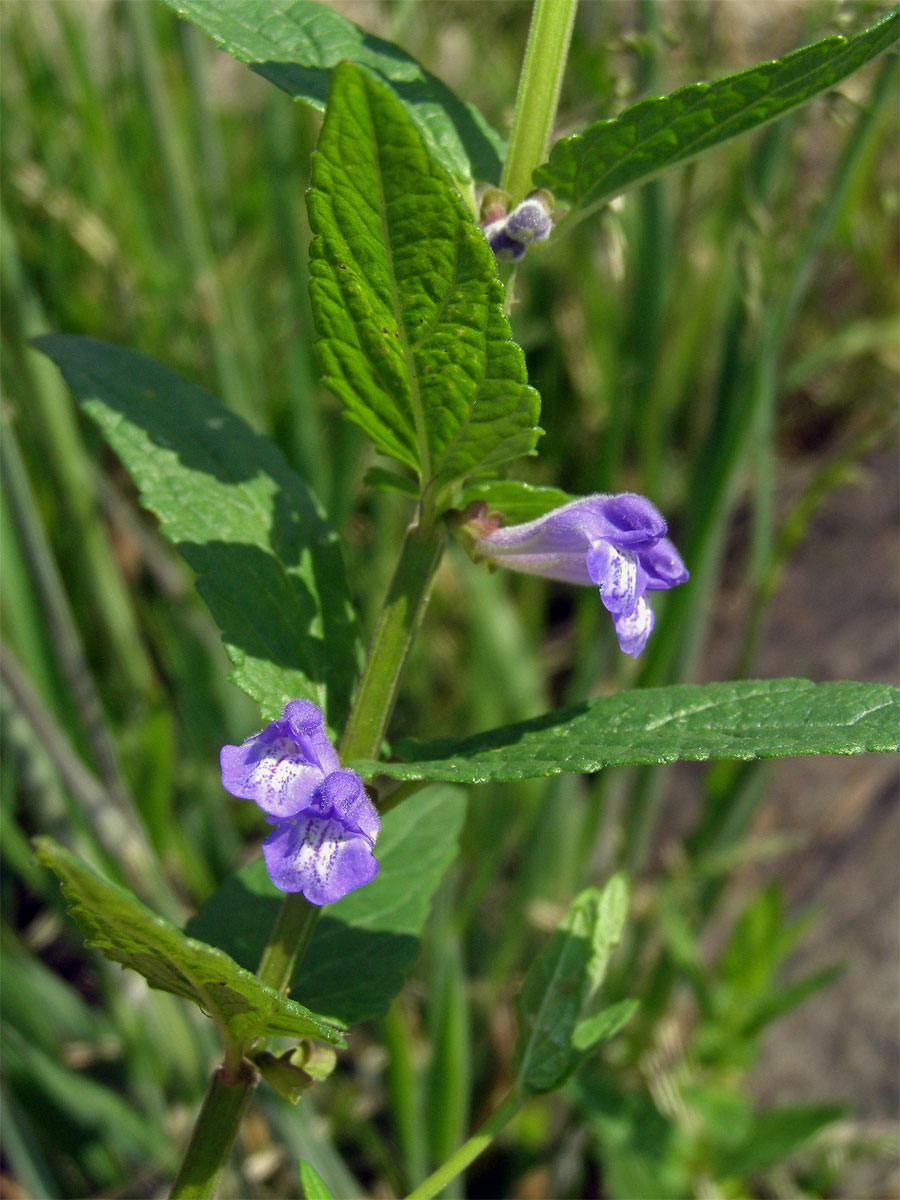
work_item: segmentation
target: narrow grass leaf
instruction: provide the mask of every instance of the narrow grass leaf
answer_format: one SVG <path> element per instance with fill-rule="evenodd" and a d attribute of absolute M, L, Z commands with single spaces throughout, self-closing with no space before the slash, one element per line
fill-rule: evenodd
<path fill-rule="evenodd" d="M 420 132 L 434 158 L 461 183 L 472 179 L 499 182 L 503 142 L 473 105 L 464 102 L 398 46 L 362 31 L 339 13 L 311 0 L 167 0 L 171 8 L 206 32 L 222 48 L 294 98 L 324 112 L 332 69 L 344 60 L 362 65 L 391 87 Z"/>
<path fill-rule="evenodd" d="M 70 912 L 89 945 L 98 948 L 107 957 L 142 974 L 149 985 L 192 1001 L 216 1021 L 226 1039 L 238 1043 L 258 1036 L 275 1035 L 315 1038 L 342 1046 L 340 1031 L 322 1021 L 301 1005 L 283 997 L 233 961 L 226 953 L 189 937 L 140 903 L 131 893 L 106 880 L 50 838 L 40 837 L 35 842 L 38 860 L 60 878 Z"/>
<path fill-rule="evenodd" d="M 599 1012 L 598 997 L 611 952 L 622 936 L 628 909 L 628 889 L 623 875 L 612 876 L 602 891 L 590 887 L 576 897 L 551 938 L 528 970 L 516 999 L 518 1035 L 512 1066 L 518 1086 L 526 1093 L 544 1093 L 559 1087 L 577 1068 L 598 1041 L 613 1034 L 630 1014 L 633 1007 L 630 1001 L 621 1002 L 606 1014 Z"/>
<path fill-rule="evenodd" d="M 301 479 L 288 467 L 275 447 L 215 401 L 213 397 L 160 364 L 124 349 L 87 337 L 53 335 L 37 339 L 35 345 L 57 363 L 77 399 L 131 473 L 145 503 L 160 518 L 162 530 L 197 573 L 197 587 L 220 628 L 234 670 L 232 679 L 258 703 L 265 718 L 277 716 L 286 700 L 305 696 L 324 708 L 333 727 L 342 726 L 360 662 L 360 641 L 349 597 L 339 541 Z"/>
<path fill-rule="evenodd" d="M 523 353 L 513 341 L 502 309 L 503 289 L 490 247 L 449 177 L 431 158 L 417 130 L 394 94 L 358 67 L 344 63 L 334 71 L 326 118 L 313 163 L 312 186 L 306 198 L 314 237 L 311 247 L 311 299 L 320 340 L 317 345 L 326 385 L 345 404 L 347 415 L 371 437 L 380 451 L 415 471 L 423 490 L 479 473 L 496 472 L 533 449 L 538 437 L 539 396 L 527 384 Z"/>
<path fill-rule="evenodd" d="M 300 1182 L 305 1200 L 335 1200 L 333 1194 L 324 1182 L 316 1170 L 306 1160 L 300 1159 L 299 1167 Z"/>
<path fill-rule="evenodd" d="M 855 37 L 831 36 L 774 60 L 713 81 L 691 84 L 663 97 L 650 97 L 628 108 L 615 119 L 596 121 L 580 132 L 555 143 L 547 163 L 535 170 L 535 184 L 551 189 L 557 199 L 572 206 L 582 218 L 622 190 L 640 184 L 668 167 L 684 162 L 736 136 L 761 127 L 828 90 L 896 42 L 900 25 L 900 11 L 896 8 Z"/>
<path fill-rule="evenodd" d="M 355 761 L 353 767 L 368 778 L 379 774 L 402 780 L 428 780 L 467 783 L 535 778 L 566 772 L 593 772 L 609 766 L 669 763 L 676 760 L 699 761 L 716 758 L 738 760 L 818 754 L 853 754 L 868 751 L 892 752 L 900 749 L 900 690 L 888 684 L 841 681 L 818 684 L 791 678 L 649 688 L 590 701 L 458 741 L 447 739 L 425 743 L 401 742 L 394 748 L 406 761 Z"/>
<path fill-rule="evenodd" d="M 432 896 L 458 850 L 458 839 L 465 813 L 465 793 L 455 788 L 440 787 L 424 790 L 384 816 L 375 851 L 380 871 L 373 881 L 325 909 L 292 982 L 291 993 L 315 1011 L 347 1024 L 383 1015 L 419 952 L 419 936 L 428 914 Z M 283 897 L 271 884 L 260 859 L 230 878 L 186 925 L 188 934 L 222 948 L 247 969 L 255 969 Z"/>

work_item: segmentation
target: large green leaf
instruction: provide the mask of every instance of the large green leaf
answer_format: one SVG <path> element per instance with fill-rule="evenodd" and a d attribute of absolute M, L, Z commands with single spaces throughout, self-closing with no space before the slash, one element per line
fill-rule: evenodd
<path fill-rule="evenodd" d="M 335 69 L 307 201 L 314 238 L 311 247 L 311 292 L 325 382 L 378 447 L 416 472 L 424 488 L 481 472 L 496 471 L 534 448 L 539 397 L 527 384 L 523 353 L 512 340 L 502 308 L 503 292 L 492 251 L 445 171 L 431 159 L 419 134 L 394 94 L 351 63 Z"/>
<path fill-rule="evenodd" d="M 533 176 L 537 185 L 552 189 L 556 198 L 580 210 L 581 217 L 603 204 L 612 196 L 737 135 L 766 125 L 835 85 L 897 41 L 900 14 L 896 9 L 850 40 L 840 36 L 828 37 L 780 58 L 709 83 L 693 83 L 661 98 L 646 98 L 612 119 L 599 121 L 553 145 L 549 161 L 538 168 Z"/>
<path fill-rule="evenodd" d="M 342 726 L 360 662 L 359 636 L 350 602 L 339 542 L 301 479 L 289 468 L 275 447 L 203 391 L 153 360 L 92 338 L 54 335 L 36 339 L 35 345 L 57 363 L 73 392 L 135 479 L 144 503 L 159 516 L 162 530 L 198 574 L 197 586 L 220 629 L 234 668 L 232 680 L 258 702 L 265 718 L 277 716 L 286 699 L 307 697 L 325 709 L 332 727 Z"/>
<path fill-rule="evenodd" d="M 215 1019 L 227 1039 L 239 1043 L 267 1034 L 315 1038 L 335 1044 L 343 1044 L 340 1032 L 297 1003 L 283 997 L 240 966 L 223 951 L 190 938 L 169 922 L 151 911 L 126 890 L 109 882 L 50 838 L 42 837 L 35 839 L 37 858 L 58 876 L 71 913 L 89 945 L 98 948 L 107 957 L 142 974 L 151 986 L 190 1000 Z"/>
<path fill-rule="evenodd" d="M 799 678 L 664 687 L 633 691 L 588 702 L 458 741 L 447 739 L 426 743 L 398 743 L 396 750 L 407 761 L 356 761 L 352 765 L 367 777 L 380 774 L 403 780 L 438 780 L 468 783 L 532 778 L 566 772 L 593 772 L 609 766 L 665 763 L 677 760 L 699 761 L 714 758 L 738 760 L 824 753 L 849 754 L 867 751 L 894 751 L 900 748 L 900 693 L 891 685 L 845 681 L 815 684 Z"/>
<path fill-rule="evenodd" d="M 461 183 L 473 178 L 498 183 L 504 144 L 474 106 L 465 103 L 398 46 L 366 33 L 335 11 L 311 0 L 166 0 L 174 10 L 204 30 L 221 47 L 293 97 L 322 112 L 325 108 L 331 71 L 339 62 L 348 61 L 363 65 L 391 87 L 415 123 L 435 159 Z"/>
<path fill-rule="evenodd" d="M 590 887 L 576 897 L 543 950 L 531 964 L 515 1000 L 518 1034 L 512 1067 L 518 1088 L 527 1093 L 545 1093 L 563 1085 L 599 1042 L 613 1035 L 633 1011 L 635 1004 L 627 1000 L 602 1011 L 598 998 L 611 952 L 621 938 L 628 910 L 628 890 L 623 876 L 612 876 L 602 891 Z"/>
<path fill-rule="evenodd" d="M 465 812 L 465 793 L 450 787 L 428 788 L 384 816 L 375 851 L 380 871 L 373 881 L 326 908 L 291 984 L 291 993 L 312 1009 L 348 1023 L 382 1015 L 402 985 L 405 974 L 419 952 L 419 934 L 428 914 L 431 898 L 458 849 L 458 838 Z M 255 967 L 283 898 L 269 882 L 261 858 L 228 880 L 188 923 L 187 933 L 222 948 L 247 967 Z"/>

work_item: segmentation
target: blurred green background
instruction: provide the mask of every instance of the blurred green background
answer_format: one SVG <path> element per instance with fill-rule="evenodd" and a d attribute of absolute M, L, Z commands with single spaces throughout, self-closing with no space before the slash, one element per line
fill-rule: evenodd
<path fill-rule="evenodd" d="M 26 346 L 44 330 L 90 333 L 159 359 L 205 387 L 280 445 L 346 539 L 349 574 L 366 629 L 371 629 L 409 513 L 404 500 L 362 486 L 375 455 L 319 385 L 307 291 L 305 189 L 319 121 L 152 0 L 6 0 L 0 7 L 2 46 L 3 570 L 2 971 L 4 1196 L 156 1196 L 173 1172 L 217 1049 L 202 1016 L 84 950 L 52 881 L 32 860 L 28 836 L 48 831 L 176 919 L 192 912 L 229 872 L 258 853 L 259 814 L 221 791 L 217 750 L 258 727 L 254 706 L 229 683 L 220 641 L 181 561 L 136 506 L 129 479 L 75 409 L 54 368 Z M 888 55 L 794 116 L 626 195 L 568 237 L 531 251 L 519 273 L 512 322 L 543 400 L 541 450 L 519 477 L 580 492 L 638 489 L 664 510 L 693 580 L 658 606 L 658 627 L 641 661 L 623 661 L 596 596 L 540 581 L 489 574 L 448 553 L 406 680 L 391 734 L 462 734 L 621 686 L 748 674 L 893 679 L 896 673 L 897 83 Z M 503 1089 L 511 1042 L 510 1000 L 522 970 L 577 888 L 623 863 L 637 874 L 634 924 L 613 987 L 644 1000 L 639 1020 L 566 1095 L 531 1106 L 451 1194 L 479 1196 L 885 1195 L 891 1186 L 896 1114 L 896 821 L 892 764 L 875 759 L 626 772 L 478 790 L 458 863 L 439 895 L 418 968 L 385 1021 L 356 1031 L 335 1077 L 294 1110 L 261 1088 L 223 1195 L 299 1196 L 295 1157 L 310 1157 L 339 1196 L 399 1194 L 451 1150 Z M 746 67 L 831 32 L 856 32 L 884 9 L 867 3 L 595 2 L 581 4 L 558 119 L 562 134 L 650 93 Z M 364 0 L 333 5 L 365 28 L 399 43 L 507 132 L 531 6 L 521 1 Z M 807 1141 L 837 1110 L 797 1109 L 759 1126 L 758 1106 L 821 1100 L 850 1099 L 848 1115 Z M 763 1033 L 843 960 L 846 975 Z M 735 1153 L 735 1129 L 763 1148 L 755 1159 Z"/>

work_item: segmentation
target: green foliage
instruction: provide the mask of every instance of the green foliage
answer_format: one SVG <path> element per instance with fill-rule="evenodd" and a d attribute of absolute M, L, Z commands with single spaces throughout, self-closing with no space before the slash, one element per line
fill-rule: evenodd
<path fill-rule="evenodd" d="M 821 753 L 840 754 L 898 750 L 898 690 L 892 686 L 845 681 L 819 684 L 795 678 L 650 688 L 591 701 L 458 741 L 443 739 L 425 743 L 400 742 L 395 749 L 407 762 L 354 762 L 354 767 L 368 777 L 379 773 L 400 780 L 440 780 L 463 783 L 537 778 L 566 771 L 591 772 L 608 766 L 722 758 L 735 760 Z"/>
<path fill-rule="evenodd" d="M 487 124 L 477 108 L 460 100 L 449 88 L 396 45 L 365 33 L 337 12 L 309 0 L 168 0 L 170 7 L 210 35 L 219 46 L 296 99 L 324 112 L 332 70 L 343 61 L 353 62 L 367 69 L 391 88 L 426 142 L 431 155 L 461 184 L 473 179 L 498 182 L 503 141 Z"/>
<path fill-rule="evenodd" d="M 162 530 L 197 573 L 197 587 L 220 628 L 234 669 L 233 680 L 258 703 L 265 719 L 275 717 L 289 698 L 306 697 L 321 705 L 336 728 L 344 721 L 359 662 L 359 641 L 346 583 L 340 545 L 302 480 L 289 469 L 274 446 L 220 406 L 211 396 L 158 363 L 95 339 L 55 335 L 37 339 L 35 345 L 56 362 L 79 401 L 132 474 L 146 506 L 158 514 Z"/>
<path fill-rule="evenodd" d="M 611 120 L 599 121 L 554 145 L 548 162 L 535 171 L 535 184 L 551 189 L 556 197 L 586 215 L 626 188 L 644 182 L 666 168 L 688 160 L 740 134 L 761 127 L 829 89 L 896 42 L 900 25 L 900 10 L 896 9 L 850 40 L 839 36 L 826 38 L 769 63 L 764 63 L 709 83 L 693 83 L 664 97 L 644 99 Z"/>
<path fill-rule="evenodd" d="M 721 1149 L 717 1168 L 723 1177 L 745 1176 L 762 1170 L 788 1157 L 826 1127 L 846 1115 L 846 1106 L 830 1103 L 807 1104 L 782 1106 L 753 1114 L 743 1135 L 735 1144 Z"/>
<path fill-rule="evenodd" d="M 503 291 L 488 244 L 443 168 L 435 163 L 402 106 L 390 91 L 350 64 L 336 68 L 307 198 L 311 226 L 316 236 L 310 248 L 311 296 L 319 336 L 318 349 L 326 383 L 383 454 L 394 457 L 417 474 L 433 510 L 436 490 L 462 477 L 500 469 L 533 449 L 537 438 L 538 396 L 527 384 L 523 355 L 511 337 L 502 309 Z"/>
<path fill-rule="evenodd" d="M 529 968 L 515 1001 L 518 1032 L 512 1067 L 517 1087 L 525 1094 L 548 1092 L 562 1086 L 601 1041 L 608 1039 L 623 1025 L 637 1005 L 627 1000 L 600 1012 L 599 994 L 611 952 L 621 938 L 628 912 L 628 888 L 623 876 L 613 876 L 602 890 L 588 888 L 575 898 L 553 935 Z"/>
<path fill-rule="evenodd" d="M 291 994 L 313 1009 L 341 1022 L 353 1023 L 384 1014 L 419 951 L 419 936 L 429 911 L 431 898 L 458 849 L 457 841 L 465 811 L 465 793 L 451 787 L 429 788 L 384 816 L 376 848 L 380 871 L 373 882 L 326 907 L 291 984 Z M 252 969 L 258 961 L 283 897 L 269 882 L 261 858 L 229 879 L 186 925 L 188 934 L 225 950 L 240 964 Z"/>
<path fill-rule="evenodd" d="M 308 304 L 303 198 L 318 123 L 309 110 L 225 59 L 209 39 L 159 4 L 2 5 L 2 107 L 14 116 L 1 143 L 4 437 L 20 442 L 40 523 L 57 562 L 111 742 L 175 894 L 202 899 L 259 844 L 254 808 L 223 799 L 216 771 L 216 749 L 255 728 L 250 702 L 228 684 L 216 634 L 172 548 L 137 514 L 128 482 L 74 407 L 54 365 L 26 348 L 25 339 L 50 328 L 93 333 L 166 362 L 267 431 L 345 536 L 350 580 L 368 630 L 410 506 L 358 486 L 372 459 L 369 446 L 318 387 Z M 761 619 L 747 641 L 764 649 L 767 673 L 891 678 L 882 637 L 872 638 L 891 544 L 878 444 L 896 411 L 892 190 L 898 111 L 892 53 L 828 102 L 717 149 L 701 171 L 673 171 L 528 257 L 517 270 L 511 320 L 543 404 L 541 457 L 519 464 L 521 478 L 578 492 L 637 490 L 654 498 L 691 554 L 684 620 L 667 634 L 671 598 L 643 659 L 655 684 L 697 677 L 730 677 L 739 654 L 742 601 Z M 743 1092 L 761 1026 L 831 977 L 831 971 L 782 983 L 773 971 L 742 1008 L 738 980 L 704 953 L 722 920 L 722 888 L 738 907 L 755 864 L 787 874 L 771 857 L 797 813 L 773 811 L 767 772 L 752 762 L 690 771 L 699 810 L 673 890 L 655 865 L 642 870 L 641 904 L 604 984 L 612 1011 L 623 994 L 642 1004 L 610 1049 L 582 1067 L 557 1104 L 531 1104 L 457 1194 L 516 1195 L 540 1177 L 548 1194 L 683 1198 L 704 1189 L 730 1196 L 850 1194 L 841 1174 L 848 1160 L 893 1160 L 893 1139 L 850 1123 L 771 1168 L 728 1157 L 769 1135 Z M 35 1196 L 135 1195 L 166 1190 L 183 1113 L 198 1106 L 218 1041 L 214 1023 L 173 995 L 142 986 L 135 1005 L 118 968 L 74 945 L 53 877 L 34 861 L 27 836 L 50 831 L 87 857 L 96 852 L 95 808 L 65 784 L 58 747 L 106 783 L 65 673 L 56 620 L 4 504 L 1 619 L 6 664 L 17 658 L 44 707 L 42 727 L 4 689 L 0 819 L 4 912 L 2 1148 L 9 1185 Z M 508 1086 L 509 977 L 527 970 L 546 903 L 566 903 L 619 843 L 618 814 L 640 813 L 651 845 L 671 812 L 668 773 L 650 769 L 480 788 L 422 960 L 393 1006 L 402 1034 L 362 1025 L 321 1095 L 338 1148 L 305 1096 L 294 1110 L 267 1086 L 255 1092 L 257 1148 L 284 1165 L 262 1182 L 234 1154 L 222 1194 L 297 1194 L 297 1158 L 313 1162 L 335 1196 L 404 1192 L 404 1167 L 439 1148 L 425 1124 L 466 1130 L 485 1097 Z M 619 689 L 632 676 L 615 663 L 597 594 L 479 570 L 448 555 L 400 694 L 395 730 L 423 739 L 454 730 L 484 730 Z M 723 24 L 707 6 L 637 5 L 625 32 L 617 5 L 581 5 L 563 91 L 565 128 L 696 77 L 710 79 L 860 19 L 840 5 L 758 7 Z M 365 22 L 406 49 L 380 47 L 404 71 L 408 50 L 502 122 L 510 110 L 530 9 L 528 5 L 368 5 Z M 847 914 L 848 889 L 829 887 L 829 953 L 857 970 L 879 925 L 877 896 L 864 938 Z M 879 1097 L 886 1078 L 875 1062 L 829 1074 L 827 1046 L 809 1090 Z M 829 813 L 840 790 L 860 801 L 888 763 L 865 763 L 833 762 L 817 802 Z M 826 822 L 801 857 L 811 896 L 821 895 L 834 836 Z M 490 479 L 463 494 L 523 504 L 509 520 L 529 519 L 531 498 Z M 279 54 L 284 79 L 315 80 L 323 105 L 330 73 Z M 852 832 L 852 866 L 868 879 L 873 851 L 871 821 Z M 792 549 L 802 532 L 805 551 L 783 581 L 766 545 Z M 581 1094 L 610 1079 L 602 1135 Z M 846 1028 L 876 1018 L 843 993 Z M 459 1032 L 445 1021 L 449 994 L 463 996 Z M 814 502 L 780 507 L 811 476 Z M 747 833 L 760 805 L 772 839 Z M 229 4 L 208 5 L 204 20 L 227 19 Z M 387 82 L 404 103 L 416 82 Z M 860 544 L 880 566 L 859 572 Z M 760 327 L 785 311 L 775 340 Z M 466 1039 L 473 1049 L 472 1089 L 466 1077 Z M 745 513 L 754 549 L 742 558 Z"/>
<path fill-rule="evenodd" d="M 41 837 L 35 842 L 38 859 L 60 878 L 70 912 L 89 944 L 101 950 L 105 956 L 142 974 L 150 986 L 190 1000 L 215 1020 L 228 1044 L 241 1045 L 260 1036 L 276 1035 L 317 1038 L 336 1045 L 344 1045 L 339 1031 L 299 1004 L 281 996 L 218 949 L 188 937 L 169 922 L 150 911 L 129 892 L 109 882 L 49 838 Z"/>

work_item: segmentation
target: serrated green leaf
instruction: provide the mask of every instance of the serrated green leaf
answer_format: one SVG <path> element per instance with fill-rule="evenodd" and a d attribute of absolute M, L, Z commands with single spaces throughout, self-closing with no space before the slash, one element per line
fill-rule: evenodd
<path fill-rule="evenodd" d="M 300 1159 L 299 1164 L 300 1181 L 305 1200 L 334 1200 L 334 1196 L 320 1176 L 306 1160 Z"/>
<path fill-rule="evenodd" d="M 384 816 L 375 849 L 380 871 L 373 881 L 325 909 L 291 985 L 291 993 L 309 1007 L 347 1024 L 382 1015 L 402 985 L 405 974 L 418 954 L 420 932 L 428 914 L 431 898 L 458 849 L 458 839 L 465 813 L 465 794 L 456 788 L 428 788 Z M 239 964 L 255 966 L 273 924 L 283 896 L 270 884 L 261 858 L 228 880 L 185 927 L 189 934 L 226 950 Z"/>
<path fill-rule="evenodd" d="M 258 703 L 265 719 L 276 717 L 287 699 L 305 697 L 321 705 L 334 729 L 342 726 L 359 669 L 361 645 L 347 587 L 340 544 L 302 480 L 287 465 L 276 448 L 208 394 L 159 363 L 112 345 L 87 337 L 53 335 L 37 338 L 34 345 L 58 364 L 73 393 L 135 479 L 144 504 L 160 517 L 161 529 L 197 573 L 196 585 L 220 629 L 234 670 L 232 679 Z"/>
<path fill-rule="evenodd" d="M 544 1093 L 559 1087 L 578 1067 L 601 1036 L 607 1036 L 604 1022 L 594 1025 L 595 1018 L 609 1015 L 598 1013 L 598 996 L 611 952 L 620 939 L 628 913 L 628 889 L 623 875 L 612 876 L 602 891 L 587 888 L 572 903 L 553 935 L 529 968 L 516 999 L 518 1035 L 512 1067 L 517 1085 L 524 1093 Z M 619 1004 L 607 1023 L 610 1033 L 615 1032 L 629 1013 Z"/>
<path fill-rule="evenodd" d="M 900 748 L 900 691 L 887 684 L 844 681 L 816 684 L 798 678 L 663 687 L 634 691 L 587 702 L 458 741 L 447 739 L 425 743 L 399 742 L 394 749 L 405 761 L 356 761 L 350 765 L 368 778 L 378 774 L 397 779 L 470 783 L 535 778 L 566 772 L 593 772 L 608 766 L 669 763 L 677 760 L 698 761 L 715 758 L 741 760 L 815 754 L 853 754 L 868 751 L 891 752 Z"/>
<path fill-rule="evenodd" d="M 343 60 L 366 67 L 391 87 L 416 125 L 435 159 L 460 183 L 473 179 L 498 183 L 504 150 L 503 139 L 488 126 L 478 109 L 460 100 L 449 88 L 396 45 L 366 33 L 338 13 L 311 0 L 166 0 L 170 7 L 205 31 L 219 46 L 296 99 L 324 112 L 331 72 Z"/>
<path fill-rule="evenodd" d="M 71 915 L 81 930 L 87 944 L 100 950 L 105 956 L 142 974 L 150 986 L 192 1001 L 217 1022 L 226 1039 L 239 1044 L 260 1036 L 277 1035 L 315 1038 L 342 1046 L 341 1033 L 299 1004 L 283 997 L 236 963 L 222 951 L 188 937 L 168 921 L 149 910 L 128 891 L 108 881 L 48 837 L 40 837 L 35 840 L 37 859 L 60 878 Z"/>
<path fill-rule="evenodd" d="M 663 97 L 642 100 L 613 119 L 597 121 L 580 132 L 555 143 L 548 161 L 534 172 L 535 185 L 551 189 L 557 200 L 570 204 L 583 217 L 626 188 L 640 184 L 668 167 L 684 162 L 717 145 L 777 119 L 829 89 L 897 41 L 900 13 L 897 8 L 853 38 L 829 37 L 774 60 L 712 82 L 691 84 Z"/>
<path fill-rule="evenodd" d="M 537 438 L 538 396 L 527 384 L 523 353 L 512 340 L 502 308 L 503 292 L 492 252 L 449 177 L 430 157 L 416 128 L 392 93 L 356 66 L 344 63 L 334 70 L 325 122 L 313 162 L 312 186 L 307 195 L 310 224 L 316 235 L 310 247 L 311 297 L 319 338 L 317 346 L 326 385 L 344 403 L 348 417 L 366 431 L 381 452 L 412 468 L 424 489 L 478 473 L 495 472 L 532 450 Z"/>
<path fill-rule="evenodd" d="M 457 507 L 462 508 L 473 502 L 485 502 L 491 509 L 503 514 L 509 524 L 530 521 L 576 498 L 558 488 L 533 485 L 520 481 L 500 479 L 474 482 L 465 486 L 457 500 Z"/>

